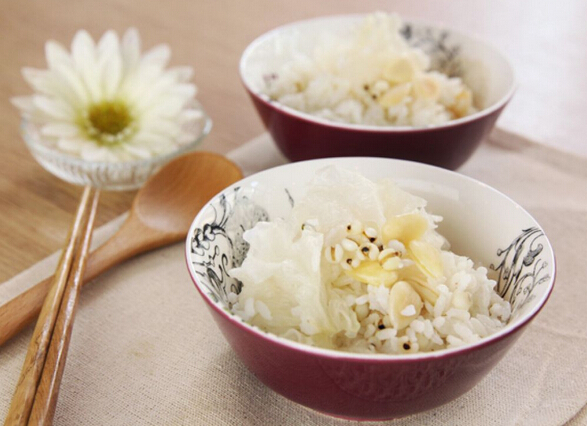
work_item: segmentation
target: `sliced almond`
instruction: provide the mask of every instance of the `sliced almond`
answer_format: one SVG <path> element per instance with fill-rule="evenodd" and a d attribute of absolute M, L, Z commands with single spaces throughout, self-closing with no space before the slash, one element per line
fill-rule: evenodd
<path fill-rule="evenodd" d="M 423 306 L 423 302 L 419 295 L 407 281 L 399 281 L 394 284 L 390 291 L 388 302 L 389 306 L 388 311 L 391 323 L 396 330 L 401 330 L 408 326 L 420 313 Z"/>
<path fill-rule="evenodd" d="M 423 74 L 415 79 L 414 84 L 414 91 L 417 97 L 431 101 L 435 101 L 439 99 L 441 93 L 441 89 L 439 84 L 437 80 L 432 76 Z"/>
<path fill-rule="evenodd" d="M 418 293 L 423 300 L 427 301 L 433 305 L 435 305 L 438 298 L 439 294 L 435 287 L 429 283 L 428 278 L 415 263 L 399 270 L 399 280 L 408 281 Z"/>
<path fill-rule="evenodd" d="M 388 90 L 390 86 L 388 81 L 384 80 L 377 80 L 371 87 L 371 93 L 375 94 L 375 95 L 379 96 Z"/>
<path fill-rule="evenodd" d="M 395 84 L 399 84 L 408 82 L 412 81 L 416 71 L 416 68 L 413 62 L 406 56 L 402 56 L 391 61 L 385 69 L 383 73 L 383 77 L 389 82 Z"/>
<path fill-rule="evenodd" d="M 472 105 L 472 95 L 471 91 L 466 88 L 456 96 L 455 103 L 449 109 L 455 114 L 455 118 L 463 117 L 467 115 Z"/>
<path fill-rule="evenodd" d="M 411 90 L 411 84 L 409 83 L 397 85 L 386 91 L 379 99 L 379 104 L 384 108 L 388 108 L 397 105 L 401 103 L 405 97 L 409 95 Z"/>
<path fill-rule="evenodd" d="M 363 261 L 358 267 L 346 270 L 345 273 L 352 278 L 360 282 L 372 285 L 386 285 L 388 286 L 394 283 L 398 280 L 398 276 L 397 272 L 384 269 L 378 261 L 370 261 Z"/>
<path fill-rule="evenodd" d="M 390 271 L 391 270 L 396 270 L 401 268 L 402 262 L 401 258 L 397 257 L 391 257 L 379 263 L 382 265 L 383 269 Z"/>
<path fill-rule="evenodd" d="M 409 252 L 412 258 L 423 273 L 429 277 L 434 278 L 439 278 L 443 276 L 443 267 L 440 250 L 428 243 L 421 241 L 411 241 L 409 245 Z"/>
<path fill-rule="evenodd" d="M 400 240 L 406 247 L 413 240 L 420 239 L 424 234 L 428 228 L 428 221 L 421 214 L 415 213 L 408 214 L 400 215 L 391 218 L 382 226 L 382 236 L 385 243 L 386 243 L 392 240 Z"/>
<path fill-rule="evenodd" d="M 427 280 L 411 280 L 410 283 L 414 289 L 420 296 L 423 300 L 427 301 L 434 306 L 435 305 L 439 295 L 438 292 L 429 285 L 428 286 Z"/>

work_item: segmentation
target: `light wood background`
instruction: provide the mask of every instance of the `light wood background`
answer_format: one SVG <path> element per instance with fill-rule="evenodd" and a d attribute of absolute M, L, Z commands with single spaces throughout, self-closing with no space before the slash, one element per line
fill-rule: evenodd
<path fill-rule="evenodd" d="M 111 27 L 120 33 L 130 26 L 138 27 L 146 49 L 164 41 L 172 47 L 172 65 L 191 65 L 195 70 L 195 81 L 199 88 L 199 98 L 214 121 L 213 131 L 203 144 L 202 149 L 225 153 L 264 131 L 263 127 L 241 85 L 238 73 L 238 62 L 241 52 L 255 37 L 279 25 L 314 16 L 382 10 L 398 12 L 404 16 L 445 23 L 461 30 L 477 33 L 505 52 L 514 64 L 520 87 L 498 124 L 534 140 L 587 156 L 585 137 L 587 133 L 587 79 L 584 74 L 587 67 L 587 2 L 582 0 L 515 2 L 509 0 L 359 1 L 354 0 L 240 1 L 217 0 L 167 1 L 145 0 L 24 0 L 20 1 L 0 0 L 2 12 L 0 16 L 0 283 L 61 247 L 72 219 L 82 189 L 60 181 L 41 168 L 29 154 L 19 135 L 19 114 L 9 102 L 9 97 L 31 93 L 19 72 L 23 66 L 45 68 L 44 43 L 50 37 L 68 46 L 77 29 L 85 28 L 96 38 Z M 97 225 L 107 222 L 129 208 L 134 192 L 102 194 Z"/>

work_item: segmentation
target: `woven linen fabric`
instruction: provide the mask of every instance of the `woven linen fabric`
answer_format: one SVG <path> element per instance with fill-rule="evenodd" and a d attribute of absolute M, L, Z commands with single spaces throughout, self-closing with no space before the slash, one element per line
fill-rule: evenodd
<path fill-rule="evenodd" d="M 346 425 L 354 423 L 324 416 L 293 403 L 264 386 L 242 365 L 220 333 L 190 279 L 184 261 L 184 244 L 178 243 L 131 260 L 102 275 L 86 286 L 82 292 L 54 421 L 55 425 L 333 425 Z M 531 213 L 543 227 L 554 247 L 557 258 L 557 281 L 549 302 L 505 357 L 475 388 L 455 401 L 433 410 L 390 422 L 394 426 L 425 425 L 562 425 L 577 426 L 587 424 L 587 294 L 585 290 L 587 239 L 587 161 L 497 130 L 459 171 L 487 183 L 514 199 Z M 5 417 L 18 378 L 33 326 L 0 347 L 0 419 Z M 262 135 L 229 155 L 248 174 L 285 162 L 267 135 Z M 0 286 L 0 305 L 52 272 L 58 258 L 54 255 Z M 119 218 L 97 230 L 95 240 L 100 242 L 113 233 L 121 222 Z"/>

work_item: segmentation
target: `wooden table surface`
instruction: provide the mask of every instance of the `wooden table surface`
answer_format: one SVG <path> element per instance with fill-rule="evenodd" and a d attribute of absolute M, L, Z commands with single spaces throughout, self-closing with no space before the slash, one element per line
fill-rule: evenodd
<path fill-rule="evenodd" d="M 111 27 L 120 33 L 130 26 L 138 27 L 146 48 L 161 42 L 167 42 L 173 50 L 172 65 L 191 65 L 195 70 L 195 81 L 199 88 L 198 97 L 214 121 L 212 133 L 204 142 L 202 149 L 225 153 L 261 133 L 264 129 L 239 81 L 238 62 L 241 52 L 255 37 L 272 28 L 293 21 L 321 15 L 364 12 L 379 10 L 396 11 L 402 15 L 443 23 L 461 30 L 476 33 L 497 46 L 511 59 L 519 82 L 519 89 L 497 125 L 522 134 L 532 139 L 586 156 L 587 66 L 587 2 L 580 0 L 557 2 L 542 0 L 527 2 L 469 0 L 413 1 L 299 0 L 295 2 L 251 0 L 241 2 L 222 0 L 181 1 L 131 0 L 19 1 L 3 0 L 0 24 L 0 283 L 28 267 L 62 246 L 82 189 L 62 182 L 41 168 L 29 154 L 19 135 L 19 113 L 9 102 L 11 96 L 30 94 L 30 90 L 20 75 L 20 69 L 26 65 L 45 69 L 44 42 L 52 38 L 68 46 L 77 29 L 86 28 L 95 38 Z M 102 195 L 97 225 L 105 223 L 129 208 L 134 192 L 109 192 Z"/>

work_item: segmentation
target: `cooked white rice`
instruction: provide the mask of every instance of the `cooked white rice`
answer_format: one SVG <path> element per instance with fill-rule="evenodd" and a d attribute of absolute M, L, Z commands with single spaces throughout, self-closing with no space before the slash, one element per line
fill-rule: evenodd
<path fill-rule="evenodd" d="M 270 222 L 260 222 L 243 236 L 251 246 L 241 267 L 230 270 L 230 274 L 243 283 L 240 294 L 229 294 L 232 311 L 254 326 L 295 341 L 315 346 L 354 352 L 399 354 L 432 351 L 473 343 L 497 331 L 508 322 L 511 306 L 494 292 L 496 282 L 488 278 L 486 267 L 476 267 L 470 259 L 450 252 L 448 242 L 435 229 L 442 218 L 425 212 L 426 201 L 402 190 L 389 180 L 374 183 L 357 173 L 335 167 L 327 167 L 316 174 L 304 198 L 297 201 L 290 217 Z"/>
<path fill-rule="evenodd" d="M 430 59 L 422 50 L 410 47 L 400 33 L 403 21 L 395 14 L 376 13 L 367 17 L 344 37 L 324 33 L 311 55 L 292 47 L 290 53 L 292 60 L 264 76 L 265 85 L 261 91 L 275 101 L 292 108 L 331 121 L 355 124 L 386 126 L 408 126 L 421 127 L 439 124 L 474 113 L 472 91 L 458 77 L 449 77 L 439 72 L 430 70 Z"/>

